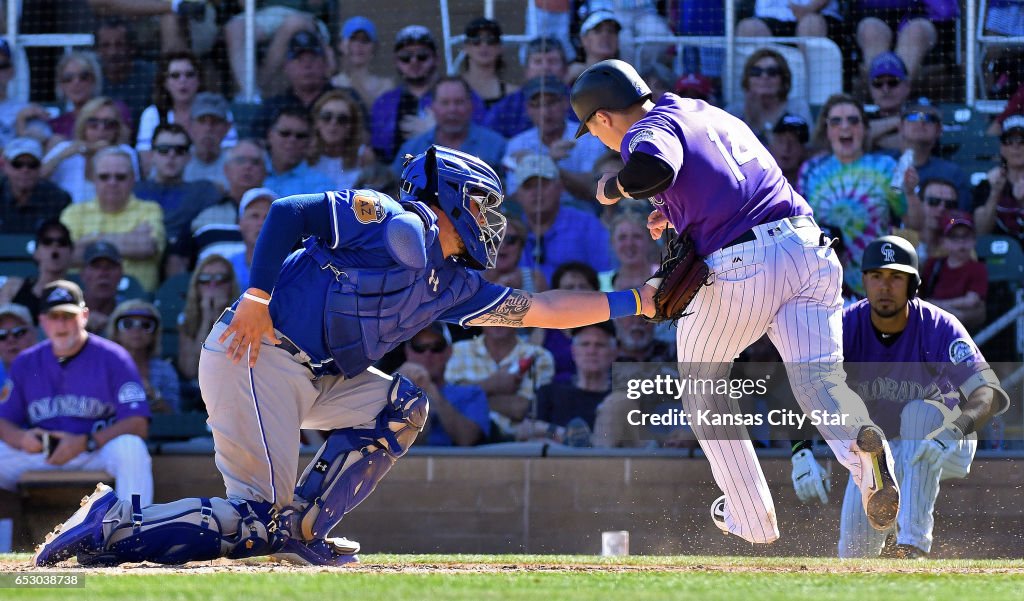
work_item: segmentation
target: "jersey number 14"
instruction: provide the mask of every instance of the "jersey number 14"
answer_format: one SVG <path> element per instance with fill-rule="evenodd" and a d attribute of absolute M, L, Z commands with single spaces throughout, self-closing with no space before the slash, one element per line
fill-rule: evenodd
<path fill-rule="evenodd" d="M 731 149 L 731 153 L 726 147 L 718 133 L 712 126 L 708 124 L 707 129 L 709 137 L 719 150 L 730 170 L 739 182 L 745 181 L 745 175 L 741 172 L 740 167 L 751 161 L 756 159 L 762 170 L 767 169 L 770 164 L 766 156 L 766 150 L 751 134 L 737 129 L 728 129 L 726 133 Z"/>

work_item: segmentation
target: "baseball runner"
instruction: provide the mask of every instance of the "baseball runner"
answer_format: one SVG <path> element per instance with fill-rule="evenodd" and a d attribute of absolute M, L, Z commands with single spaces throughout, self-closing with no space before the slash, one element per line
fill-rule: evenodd
<path fill-rule="evenodd" d="M 864 398 L 872 419 L 884 429 L 891 442 L 896 478 L 903 495 L 895 525 L 896 557 L 911 558 L 927 556 L 932 544 L 933 512 L 941 480 L 967 476 L 977 447 L 977 432 L 990 418 L 1006 410 L 1009 402 L 995 375 L 960 322 L 952 314 L 915 296 L 920 284 L 918 257 L 912 244 L 897 236 L 886 236 L 873 241 L 866 247 L 861 267 L 867 298 L 848 307 L 843 314 L 843 344 L 849 384 Z M 839 547 L 839 557 L 879 556 L 888 532 L 869 528 L 851 479 L 843 501 Z M 807 448 L 793 455 L 793 479 L 798 497 L 805 503 L 817 499 L 827 504 L 826 475 Z"/>
<path fill-rule="evenodd" d="M 654 208 L 647 225 L 656 239 L 670 226 L 682 234 L 672 245 L 683 259 L 683 270 L 667 261 L 655 300 L 660 312 L 662 298 L 669 298 L 667 317 L 680 317 L 677 330 L 678 359 L 691 377 L 726 377 L 735 357 L 766 332 L 786 363 L 796 398 L 805 412 L 816 410 L 847 415 L 846 424 L 818 426 L 833 450 L 860 488 L 866 515 L 874 528 L 888 528 L 895 518 L 900 495 L 892 474 L 892 458 L 881 430 L 870 422 L 864 404 L 845 384 L 840 343 L 842 266 L 812 218 L 808 203 L 792 189 L 772 157 L 742 121 L 702 101 L 665 94 L 655 105 L 648 88 L 630 64 L 610 59 L 587 68 L 572 86 L 571 103 L 581 123 L 577 136 L 589 132 L 622 155 L 626 165 L 616 174 L 605 174 L 598 182 L 597 201 L 611 205 L 623 197 L 650 198 Z M 770 543 L 779 537 L 773 501 L 745 427 L 693 424 L 693 430 L 709 460 L 716 483 L 724 493 L 711 507 L 718 528 L 754 543 Z M 735 402 L 722 395 L 694 395 L 684 401 L 684 409 L 694 416 L 699 408 L 722 414 L 736 412 Z M 688 290 L 676 304 L 680 285 Z"/>
<path fill-rule="evenodd" d="M 215 445 L 215 458 L 226 484 L 227 498 L 192 498 L 142 508 L 138 498 L 121 502 L 103 485 L 41 545 L 33 561 L 47 566 L 75 555 L 84 566 L 146 561 L 172 564 L 223 557 L 236 558 L 269 554 L 300 564 L 337 565 L 352 561 L 359 546 L 346 540 L 325 538 L 344 516 L 366 498 L 423 429 L 429 405 L 421 390 L 400 374 L 392 377 L 370 367 L 373 362 L 436 320 L 469 325 L 567 328 L 651 310 L 652 287 L 611 293 L 551 291 L 535 295 L 489 283 L 480 276 L 483 269 L 493 267 L 506 222 L 498 210 L 503 197 L 499 177 L 481 159 L 437 145 L 406 163 L 398 201 L 372 190 L 351 190 L 292 196 L 274 202 L 257 241 L 248 289 L 212 328 L 201 353 L 199 377 Z M 300 427 L 333 431 L 301 476 L 296 473 Z M 304 249 L 288 254 L 298 240 Z"/>

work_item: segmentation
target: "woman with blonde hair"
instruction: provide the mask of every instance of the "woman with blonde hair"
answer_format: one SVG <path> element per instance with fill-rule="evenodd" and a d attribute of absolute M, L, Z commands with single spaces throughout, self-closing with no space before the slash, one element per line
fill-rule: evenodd
<path fill-rule="evenodd" d="M 156 307 L 150 303 L 140 300 L 128 300 L 119 304 L 111 315 L 106 328 L 105 337 L 119 344 L 127 350 L 134 362 L 142 381 L 151 412 L 167 414 L 180 412 L 180 385 L 177 373 L 171 363 L 161 357 L 161 321 L 160 314 Z"/>
<path fill-rule="evenodd" d="M 49 124 L 54 134 L 67 138 L 72 137 L 79 112 L 86 103 L 102 94 L 103 87 L 101 66 L 97 57 L 92 51 L 77 51 L 63 55 L 56 65 L 56 97 L 61 108 L 61 114 L 50 120 Z M 131 110 L 122 102 L 116 101 L 117 108 L 122 120 L 130 125 L 131 121 Z"/>
<path fill-rule="evenodd" d="M 788 63 L 782 54 L 770 48 L 761 48 L 752 53 L 745 63 L 741 81 L 743 96 L 729 104 L 725 110 L 744 121 L 760 139 L 767 134 L 785 113 L 793 114 L 802 118 L 808 123 L 812 122 L 809 104 L 799 94 L 791 95 L 793 77 Z"/>
<path fill-rule="evenodd" d="M 240 294 L 240 288 L 230 261 L 220 255 L 211 254 L 201 260 L 195 269 L 189 283 L 184 310 L 178 321 L 179 344 L 178 351 L 178 369 L 184 379 L 193 380 L 197 378 L 200 352 L 205 338 L 220 315 Z"/>
<path fill-rule="evenodd" d="M 614 216 L 609 227 L 611 248 L 618 261 L 618 268 L 598 273 L 601 291 L 609 292 L 642 286 L 653 274 L 657 269 L 659 252 L 657 244 L 651 237 L 647 225 L 647 216 L 635 211 L 624 211 Z"/>
<path fill-rule="evenodd" d="M 311 115 L 314 121 L 314 137 L 307 163 L 314 169 L 322 173 L 333 181 L 337 190 L 353 188 L 358 180 L 362 169 L 374 163 L 376 158 L 368 143 L 369 136 L 364 119 L 364 114 L 357 100 L 346 90 L 331 90 L 319 97 L 311 109 Z"/>

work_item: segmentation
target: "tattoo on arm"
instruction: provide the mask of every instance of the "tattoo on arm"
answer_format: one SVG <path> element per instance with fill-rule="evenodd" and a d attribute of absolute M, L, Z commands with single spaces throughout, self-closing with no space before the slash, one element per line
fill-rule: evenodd
<path fill-rule="evenodd" d="M 511 294 L 499 305 L 492 310 L 470 321 L 467 325 L 480 326 L 523 327 L 523 319 L 533 304 L 532 294 L 519 290 L 513 290 Z"/>

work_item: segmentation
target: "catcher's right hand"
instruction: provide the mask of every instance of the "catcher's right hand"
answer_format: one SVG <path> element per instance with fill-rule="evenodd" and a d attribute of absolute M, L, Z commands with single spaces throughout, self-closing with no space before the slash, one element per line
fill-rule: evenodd
<path fill-rule="evenodd" d="M 831 485 L 831 476 L 815 459 L 810 449 L 803 449 L 792 456 L 792 478 L 795 491 L 801 502 L 806 503 L 811 502 L 816 496 L 823 506 L 827 503 Z"/>

